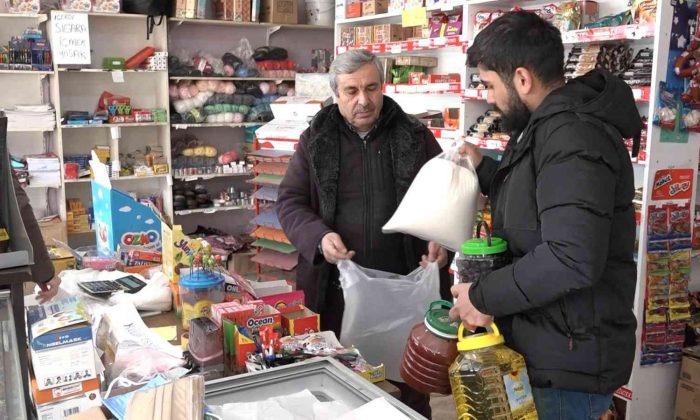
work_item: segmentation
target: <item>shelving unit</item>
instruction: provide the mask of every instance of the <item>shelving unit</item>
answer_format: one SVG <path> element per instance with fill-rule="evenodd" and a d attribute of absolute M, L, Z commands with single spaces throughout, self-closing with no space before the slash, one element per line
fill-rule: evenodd
<path fill-rule="evenodd" d="M 196 81 L 201 80 L 209 80 L 232 81 L 294 81 L 294 78 L 286 78 L 264 77 L 235 77 L 213 76 L 171 76 L 170 79 L 175 81 L 186 80 Z"/>

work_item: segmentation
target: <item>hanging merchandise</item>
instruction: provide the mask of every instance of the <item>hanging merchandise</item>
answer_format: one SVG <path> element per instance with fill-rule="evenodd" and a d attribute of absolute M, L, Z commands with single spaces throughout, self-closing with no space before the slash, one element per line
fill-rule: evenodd
<path fill-rule="evenodd" d="M 674 200 L 684 199 L 685 200 L 690 200 L 692 196 L 694 183 L 693 180 L 695 176 L 693 169 L 687 168 L 680 168 L 678 169 L 665 169 L 656 171 L 654 178 L 654 182 L 651 199 L 655 201 Z"/>

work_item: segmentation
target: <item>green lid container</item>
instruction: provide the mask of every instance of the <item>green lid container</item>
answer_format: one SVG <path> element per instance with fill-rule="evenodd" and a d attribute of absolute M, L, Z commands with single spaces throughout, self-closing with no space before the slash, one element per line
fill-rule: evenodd
<path fill-rule="evenodd" d="M 477 225 L 477 237 L 466 241 L 462 245 L 460 250 L 462 255 L 490 255 L 502 253 L 508 250 L 508 246 L 507 241 L 498 237 L 492 237 L 488 226 L 485 222 L 481 221 Z M 483 227 L 485 231 L 485 237 L 481 237 L 481 228 Z"/>

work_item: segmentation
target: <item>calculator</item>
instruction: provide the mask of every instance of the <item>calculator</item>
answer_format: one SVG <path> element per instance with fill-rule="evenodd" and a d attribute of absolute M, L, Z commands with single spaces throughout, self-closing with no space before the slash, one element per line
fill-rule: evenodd
<path fill-rule="evenodd" d="M 109 281 L 94 281 L 78 282 L 79 287 L 89 294 L 96 296 L 101 296 L 110 295 L 117 292 L 122 291 L 126 293 L 136 293 L 146 286 L 146 283 L 132 275 Z"/>

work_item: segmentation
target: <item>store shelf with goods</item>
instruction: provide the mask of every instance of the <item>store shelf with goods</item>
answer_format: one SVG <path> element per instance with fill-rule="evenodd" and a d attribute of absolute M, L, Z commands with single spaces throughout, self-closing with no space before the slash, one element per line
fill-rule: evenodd
<path fill-rule="evenodd" d="M 380 14 L 353 18 L 336 20 L 336 25 L 349 25 L 351 26 L 357 23 L 370 23 L 374 24 L 391 23 L 400 23 L 401 21 L 402 11 L 394 11 L 386 13 Z"/>
<path fill-rule="evenodd" d="M 0 13 L 0 20 L 5 19 L 22 21 L 31 20 L 38 21 L 39 23 L 47 21 L 49 15 L 43 14 L 26 14 Z"/>
<path fill-rule="evenodd" d="M 169 79 L 174 81 L 187 80 L 195 81 L 202 80 L 209 80 L 232 81 L 295 81 L 295 78 L 286 78 L 264 77 L 236 77 L 214 76 L 182 76 L 170 75 Z"/>
<path fill-rule="evenodd" d="M 62 74 L 64 73 L 71 74 L 108 74 L 113 73 L 136 74 L 158 74 L 167 73 L 167 70 L 150 70 L 140 69 L 118 70 L 111 70 L 96 68 L 59 68 L 58 72 Z"/>
<path fill-rule="evenodd" d="M 40 76 L 53 75 L 55 71 L 48 71 L 26 70 L 0 70 L 0 75 L 29 75 Z"/>
<path fill-rule="evenodd" d="M 422 94 L 459 96 L 462 92 L 461 83 L 431 83 L 429 84 L 422 84 L 418 85 L 408 84 L 385 84 L 382 91 L 386 94 Z"/>
<path fill-rule="evenodd" d="M 508 139 L 492 139 L 482 138 L 470 136 L 466 136 L 465 140 L 483 149 L 490 150 L 500 151 L 504 151 L 508 143 Z"/>
<path fill-rule="evenodd" d="M 385 43 L 377 43 L 364 45 L 350 46 L 340 46 L 336 47 L 336 54 L 341 54 L 350 50 L 361 49 L 365 49 L 376 54 L 400 54 L 419 51 L 425 51 L 450 48 L 461 48 L 463 53 L 466 49 L 469 43 L 460 35 L 452 36 L 420 39 L 414 40 L 400 41 Z"/>
<path fill-rule="evenodd" d="M 460 136 L 460 132 L 458 128 L 450 128 L 432 127 L 428 127 L 433 134 L 435 138 L 444 139 L 455 139 Z"/>
<path fill-rule="evenodd" d="M 159 174 L 155 175 L 147 175 L 141 176 L 135 175 L 110 178 L 110 182 L 141 181 L 153 180 L 158 179 L 163 179 L 167 178 L 170 174 Z M 88 183 L 92 181 L 92 178 L 80 178 L 76 179 L 66 179 L 63 181 L 67 184 L 82 183 Z"/>
<path fill-rule="evenodd" d="M 204 181 L 213 179 L 228 178 L 247 177 L 252 176 L 252 172 L 243 172 L 241 173 L 223 173 L 205 174 L 189 175 L 177 176 L 173 176 L 173 180 L 180 180 L 186 182 L 188 182 L 200 180 Z"/>
<path fill-rule="evenodd" d="M 488 89 L 482 89 L 468 88 L 463 91 L 462 97 L 463 101 L 472 101 L 476 100 L 479 101 L 483 101 L 487 100 L 488 93 Z"/>
<path fill-rule="evenodd" d="M 194 123 L 190 124 L 186 123 L 174 123 L 170 125 L 174 129 L 181 130 L 193 128 L 217 128 L 221 127 L 226 128 L 244 128 L 260 126 L 266 124 L 261 122 L 249 122 L 245 123 Z"/>
<path fill-rule="evenodd" d="M 641 87 L 632 87 L 633 96 L 637 102 L 650 102 L 650 98 L 651 88 L 648 86 L 645 86 Z"/>
<path fill-rule="evenodd" d="M 648 39 L 653 40 L 655 33 L 655 23 L 647 24 L 639 24 L 583 29 L 565 32 L 562 35 L 562 40 L 564 44 L 572 44 L 613 41 L 627 41 Z"/>
<path fill-rule="evenodd" d="M 174 18 L 169 18 L 168 21 L 173 25 L 194 25 L 215 26 L 238 27 L 248 29 L 262 29 L 275 28 L 297 30 L 308 30 L 329 31 L 335 28 L 332 26 L 297 24 L 279 24 L 264 22 L 239 22 L 209 19 Z"/>
<path fill-rule="evenodd" d="M 219 207 L 211 207 L 198 209 L 194 209 L 180 210 L 173 212 L 177 216 L 185 216 L 197 214 L 212 214 L 222 212 L 232 211 L 239 210 L 249 210 L 253 207 L 249 206 L 223 206 Z"/>
<path fill-rule="evenodd" d="M 60 129 L 70 129 L 107 128 L 111 128 L 120 127 L 124 128 L 135 127 L 151 127 L 166 126 L 169 124 L 166 122 L 146 122 L 142 123 L 131 123 L 109 124 L 85 124 L 81 125 L 67 124 L 62 124 Z"/>

